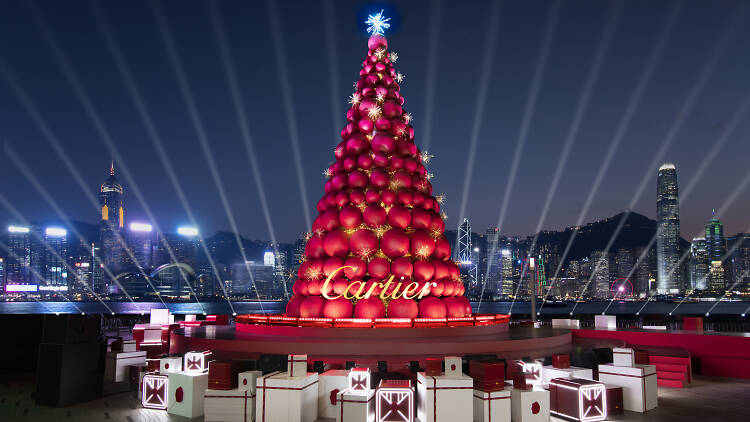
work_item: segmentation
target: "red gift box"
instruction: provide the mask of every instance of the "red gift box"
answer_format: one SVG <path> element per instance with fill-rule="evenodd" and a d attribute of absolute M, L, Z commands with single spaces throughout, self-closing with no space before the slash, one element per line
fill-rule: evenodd
<path fill-rule="evenodd" d="M 552 367 L 560 369 L 565 369 L 570 368 L 570 356 L 567 354 L 556 354 L 552 356 Z"/>
<path fill-rule="evenodd" d="M 598 421 L 606 419 L 607 413 L 607 409 L 605 385 L 597 381 L 575 378 L 555 378 L 550 381 L 549 387 L 550 397 L 550 413 L 556 416 L 561 416 L 568 419 L 583 421 Z"/>
<path fill-rule="evenodd" d="M 649 361 L 649 355 L 648 351 L 644 350 L 634 350 L 634 363 L 637 364 L 642 365 L 646 365 L 650 364 Z"/>
<path fill-rule="evenodd" d="M 426 369 L 425 374 L 428 376 L 438 376 L 442 375 L 442 359 L 438 358 L 426 358 Z"/>
<path fill-rule="evenodd" d="M 623 413 L 623 388 L 620 386 L 606 385 L 606 398 L 607 414 L 610 415 Z"/>
<path fill-rule="evenodd" d="M 528 373 L 518 372 L 513 375 L 513 388 L 520 390 L 530 390 L 534 387 L 530 379 L 534 376 Z"/>
<path fill-rule="evenodd" d="M 206 324 L 204 325 L 228 325 L 228 315 L 207 315 L 206 318 Z"/>
<path fill-rule="evenodd" d="M 489 381 L 485 381 L 473 380 L 473 387 L 474 389 L 486 392 L 491 392 L 504 390 L 505 386 L 505 380 Z"/>
<path fill-rule="evenodd" d="M 490 361 L 472 360 L 469 364 L 469 375 L 475 380 L 486 382 L 487 381 L 505 381 L 505 364 L 503 361 L 495 360 Z"/>
<path fill-rule="evenodd" d="M 242 368 L 239 361 L 211 361 L 209 365 L 208 388 L 215 390 L 230 390 L 238 387 L 238 375 Z"/>

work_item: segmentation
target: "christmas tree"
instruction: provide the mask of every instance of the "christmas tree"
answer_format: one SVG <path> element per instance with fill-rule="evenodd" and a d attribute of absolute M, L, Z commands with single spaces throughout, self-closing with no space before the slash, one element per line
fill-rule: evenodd
<path fill-rule="evenodd" d="M 301 264 L 287 309 L 288 316 L 343 318 L 434 318 L 466 316 L 472 314 L 457 264 L 451 260 L 451 247 L 444 234 L 445 224 L 440 211 L 442 198 L 433 196 L 430 175 L 424 166 L 430 156 L 417 148 L 410 116 L 404 108 L 404 98 L 400 93 L 401 74 L 394 70 L 396 52 L 390 52 L 382 30 L 389 26 L 381 13 L 368 18 L 369 29 L 368 52 L 361 69 L 355 91 L 351 96 L 346 125 L 341 132 L 342 140 L 334 150 L 335 161 L 326 171 L 325 195 L 317 202 L 318 215 L 314 222 L 305 249 L 305 261 Z"/>

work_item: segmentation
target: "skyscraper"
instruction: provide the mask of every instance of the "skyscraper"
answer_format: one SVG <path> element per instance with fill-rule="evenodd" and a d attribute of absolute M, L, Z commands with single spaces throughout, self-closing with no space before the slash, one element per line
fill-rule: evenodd
<path fill-rule="evenodd" d="M 593 286 L 593 296 L 599 298 L 605 298 L 610 296 L 610 290 L 612 262 L 612 257 L 608 252 L 602 251 L 595 251 L 591 253 L 591 259 L 593 270 L 590 277 L 591 281 L 590 286 Z"/>
<path fill-rule="evenodd" d="M 29 282 L 32 278 L 29 270 L 31 263 L 31 244 L 30 227 L 12 225 L 8 227 L 8 254 L 6 266 L 6 283 L 12 284 Z"/>
<path fill-rule="evenodd" d="M 680 273 L 678 265 L 680 253 L 679 251 L 680 227 L 678 188 L 676 167 L 670 163 L 666 163 L 659 167 L 657 183 L 657 264 L 658 272 L 657 291 L 661 294 L 672 294 L 679 293 L 681 285 L 680 280 Z"/>
<path fill-rule="evenodd" d="M 746 233 L 740 233 L 727 239 L 728 246 L 731 252 L 730 256 L 732 283 L 735 287 L 734 290 L 738 290 L 745 294 L 750 293 L 750 234 Z"/>
<path fill-rule="evenodd" d="M 44 242 L 47 246 L 44 249 L 44 260 L 43 273 L 44 281 L 40 283 L 39 289 L 53 291 L 68 291 L 68 270 L 66 262 L 67 250 L 67 230 L 60 227 L 47 227 L 44 232 Z M 73 282 L 74 276 L 71 280 Z"/>
<path fill-rule="evenodd" d="M 101 252 L 103 264 L 116 275 L 117 271 L 121 267 L 124 254 L 121 241 L 124 224 L 123 188 L 115 176 L 113 162 L 110 169 L 110 175 L 100 187 L 99 200 L 101 213 L 100 226 L 100 237 L 102 248 Z"/>
<path fill-rule="evenodd" d="M 501 293 L 502 267 L 502 252 L 504 245 L 500 244 L 499 228 L 495 227 L 487 228 L 486 234 L 487 242 L 487 272 L 484 281 L 484 296 L 490 298 Z"/>
<path fill-rule="evenodd" d="M 706 223 L 705 230 L 706 247 L 709 263 L 710 261 L 709 288 L 714 291 L 723 292 L 727 287 L 727 277 L 728 272 L 725 264 L 727 248 L 723 230 L 723 225 L 716 216 L 715 209 L 712 213 L 712 218 Z"/>
<path fill-rule="evenodd" d="M 702 237 L 692 238 L 690 256 L 690 275 L 691 279 L 690 286 L 693 289 L 698 289 L 703 290 L 707 288 L 707 279 L 709 272 L 709 266 L 710 262 L 707 247 L 706 238 Z"/>

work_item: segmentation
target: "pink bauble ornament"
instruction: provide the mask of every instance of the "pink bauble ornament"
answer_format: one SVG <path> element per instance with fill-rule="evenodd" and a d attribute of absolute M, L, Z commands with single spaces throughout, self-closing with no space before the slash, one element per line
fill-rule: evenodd
<path fill-rule="evenodd" d="M 411 221 L 411 214 L 408 208 L 401 205 L 394 205 L 388 212 L 388 217 L 387 221 L 391 226 L 396 227 L 403 229 L 406 229 L 409 225 Z"/>
<path fill-rule="evenodd" d="M 344 273 L 348 279 L 352 280 L 357 279 L 362 279 L 367 272 L 367 264 L 361 259 L 357 257 L 350 257 L 346 259 L 343 265 L 348 268 L 344 268 Z"/>
<path fill-rule="evenodd" d="M 305 248 L 305 254 L 307 258 L 316 259 L 320 258 L 325 256 L 325 252 L 323 239 L 321 236 L 313 235 L 308 241 Z"/>
<path fill-rule="evenodd" d="M 365 196 L 362 190 L 358 189 L 354 189 L 350 191 L 349 195 L 349 199 L 352 204 L 357 205 L 361 204 L 361 203 L 365 202 Z"/>
<path fill-rule="evenodd" d="M 323 316 L 327 318 L 350 318 L 353 312 L 353 308 L 350 300 L 341 297 L 341 298 L 326 301 L 323 307 Z"/>
<path fill-rule="evenodd" d="M 387 173 L 383 170 L 379 169 L 373 169 L 369 181 L 372 186 L 379 188 L 383 188 L 387 186 L 389 182 L 389 177 Z"/>
<path fill-rule="evenodd" d="M 429 227 L 431 219 L 431 214 L 426 210 L 415 208 L 412 212 L 412 217 L 411 224 L 414 229 L 426 229 Z"/>
<path fill-rule="evenodd" d="M 368 154 L 360 154 L 357 161 L 357 165 L 363 170 L 367 170 L 373 167 L 374 163 L 373 157 L 372 157 Z"/>
<path fill-rule="evenodd" d="M 418 281 L 429 281 L 433 279 L 435 272 L 433 265 L 428 261 L 416 260 L 413 265 L 414 273 L 414 278 Z"/>
<path fill-rule="evenodd" d="M 343 294 L 348 286 L 349 282 L 348 280 L 342 277 L 343 278 L 338 278 L 332 281 L 332 288 L 333 294 L 338 295 Z"/>
<path fill-rule="evenodd" d="M 407 278 L 411 278 L 414 270 L 413 266 L 410 259 L 405 257 L 401 257 L 394 260 L 391 264 L 391 274 L 395 275 L 396 282 L 402 277 Z"/>
<path fill-rule="evenodd" d="M 436 239 L 435 245 L 434 256 L 436 259 L 445 260 L 449 258 L 451 254 L 450 243 L 444 235 L 442 235 Z"/>
<path fill-rule="evenodd" d="M 334 273 L 337 269 L 341 268 L 344 264 L 344 260 L 339 257 L 331 257 L 326 259 L 323 267 L 323 273 L 325 277 L 327 277 Z"/>
<path fill-rule="evenodd" d="M 362 214 L 360 210 L 355 206 L 351 205 L 347 205 L 342 208 L 339 213 L 339 221 L 342 227 L 347 228 L 353 228 L 360 225 L 362 221 Z"/>
<path fill-rule="evenodd" d="M 412 299 L 407 299 L 400 297 L 389 302 L 387 310 L 387 316 L 390 318 L 417 318 L 419 313 L 419 308 L 416 302 Z"/>
<path fill-rule="evenodd" d="M 389 162 L 388 156 L 382 153 L 377 153 L 373 158 L 375 167 L 384 168 L 388 166 Z"/>
<path fill-rule="evenodd" d="M 377 133 L 373 138 L 371 142 L 371 147 L 373 152 L 377 153 L 388 154 L 392 153 L 394 149 L 395 143 L 394 139 L 390 136 L 386 134 L 382 133 Z"/>
<path fill-rule="evenodd" d="M 366 224 L 371 227 L 376 228 L 381 226 L 386 223 L 388 215 L 384 208 L 377 204 L 368 205 L 363 214 L 363 219 Z"/>
<path fill-rule="evenodd" d="M 382 35 L 374 34 L 368 38 L 368 49 L 373 51 L 379 49 L 379 48 L 384 49 L 388 49 L 388 44 L 386 38 Z"/>
<path fill-rule="evenodd" d="M 368 229 L 359 229 L 351 235 L 349 242 L 349 246 L 347 249 L 352 251 L 353 254 L 363 259 L 367 259 L 377 251 L 378 247 L 378 238 Z"/>
<path fill-rule="evenodd" d="M 348 186 L 352 188 L 364 188 L 367 186 L 369 179 L 368 175 L 364 171 L 358 170 L 354 170 L 349 173 L 347 181 Z"/>
<path fill-rule="evenodd" d="M 416 230 L 411 236 L 411 240 L 410 251 L 412 255 L 421 259 L 427 259 L 432 255 L 435 249 L 435 240 L 426 230 Z"/>
<path fill-rule="evenodd" d="M 344 257 L 349 251 L 349 240 L 347 234 L 338 228 L 326 234 L 323 242 L 323 246 L 326 254 L 329 256 L 337 256 Z"/>
<path fill-rule="evenodd" d="M 381 249 L 386 256 L 393 259 L 404 256 L 408 252 L 409 246 L 409 237 L 400 229 L 396 228 L 392 228 L 384 234 L 381 240 Z"/>
<path fill-rule="evenodd" d="M 365 198 L 366 202 L 371 203 L 379 203 L 380 201 L 380 194 L 378 190 L 374 188 L 368 188 L 365 192 Z"/>
<path fill-rule="evenodd" d="M 390 271 L 390 263 L 387 259 L 383 258 L 374 258 L 369 261 L 367 267 L 368 273 L 371 278 L 380 279 L 384 278 L 389 275 Z"/>

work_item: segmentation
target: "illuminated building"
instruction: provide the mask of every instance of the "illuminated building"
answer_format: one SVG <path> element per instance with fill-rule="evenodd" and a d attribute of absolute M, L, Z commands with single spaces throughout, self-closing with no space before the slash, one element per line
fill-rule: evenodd
<path fill-rule="evenodd" d="M 99 195 L 100 213 L 100 228 L 101 256 L 103 264 L 114 274 L 122 267 L 124 255 L 123 246 L 121 242 L 124 225 L 123 187 L 115 176 L 114 166 L 112 162 L 109 176 L 101 186 Z"/>
<path fill-rule="evenodd" d="M 0 258 L 0 284 L 5 285 L 5 262 L 3 258 Z"/>
<path fill-rule="evenodd" d="M 40 284 L 40 290 L 61 291 L 68 291 L 68 269 L 65 261 L 67 254 L 67 230 L 60 227 L 47 227 L 44 232 L 44 242 L 46 246 L 44 249 L 44 262 L 42 275 L 44 279 Z"/>
<path fill-rule="evenodd" d="M 23 226 L 14 226 L 12 225 L 8 227 L 7 245 L 8 243 L 8 253 L 5 273 L 6 283 L 25 283 L 31 281 L 32 277 L 30 272 L 32 251 L 31 244 L 31 228 Z"/>
<path fill-rule="evenodd" d="M 741 233 L 727 239 L 728 247 L 731 252 L 730 257 L 732 283 L 735 285 L 735 290 L 739 290 L 741 293 L 746 294 L 750 293 L 750 234 L 746 233 Z"/>
<path fill-rule="evenodd" d="M 248 261 L 244 263 L 237 263 L 232 265 L 232 274 L 231 291 L 228 293 L 234 296 L 249 296 L 255 298 L 258 294 L 262 299 L 269 298 L 269 299 L 280 298 L 283 294 L 283 290 L 281 285 L 274 282 L 274 266 L 252 261 Z"/>
<path fill-rule="evenodd" d="M 659 169 L 657 183 L 657 258 L 658 274 L 657 289 L 659 294 L 673 294 L 678 293 L 681 285 L 680 274 L 678 263 L 680 256 L 679 248 L 680 232 L 679 200 L 676 168 L 673 164 L 665 163 Z"/>
<path fill-rule="evenodd" d="M 706 239 L 703 237 L 692 238 L 690 253 L 690 268 L 691 288 L 703 290 L 707 288 L 707 279 L 709 271 L 709 258 Z"/>
<path fill-rule="evenodd" d="M 195 272 L 198 247 L 198 229 L 193 227 L 179 227 L 176 234 L 158 234 L 159 239 L 154 266 L 157 273 L 154 277 L 157 281 L 156 286 L 159 291 L 167 295 L 182 296 L 189 294 L 195 283 L 196 276 Z"/>
<path fill-rule="evenodd" d="M 487 229 L 486 233 L 487 243 L 487 272 L 484 281 L 484 296 L 490 298 L 502 294 L 502 272 L 503 268 L 502 251 L 505 250 L 503 244 L 501 244 L 499 230 L 496 226 Z"/>
<path fill-rule="evenodd" d="M 590 286 L 593 286 L 593 297 L 604 298 L 609 297 L 610 293 L 610 289 L 611 277 L 610 273 L 612 266 L 612 258 L 609 253 L 602 251 L 594 251 L 591 255 L 591 261 L 593 270 L 590 277 L 591 281 Z"/>
<path fill-rule="evenodd" d="M 712 291 L 718 293 L 723 293 L 726 287 L 725 284 L 725 271 L 724 266 L 722 261 L 711 261 L 710 263 L 708 281 L 708 288 Z"/>
<path fill-rule="evenodd" d="M 152 226 L 146 223 L 134 223 L 130 224 L 127 234 L 127 244 L 130 249 L 135 260 L 133 264 L 146 271 L 150 270 L 153 266 L 155 243 L 155 237 Z"/>
<path fill-rule="evenodd" d="M 708 259 L 711 263 L 709 288 L 714 291 L 721 292 L 728 287 L 727 282 L 728 268 L 724 267 L 721 272 L 714 268 L 715 262 L 719 262 L 724 266 L 727 259 L 727 245 L 723 230 L 723 225 L 716 216 L 714 211 L 711 218 L 707 223 L 705 227 L 705 240 Z M 721 273 L 721 279 L 718 278 Z"/>

